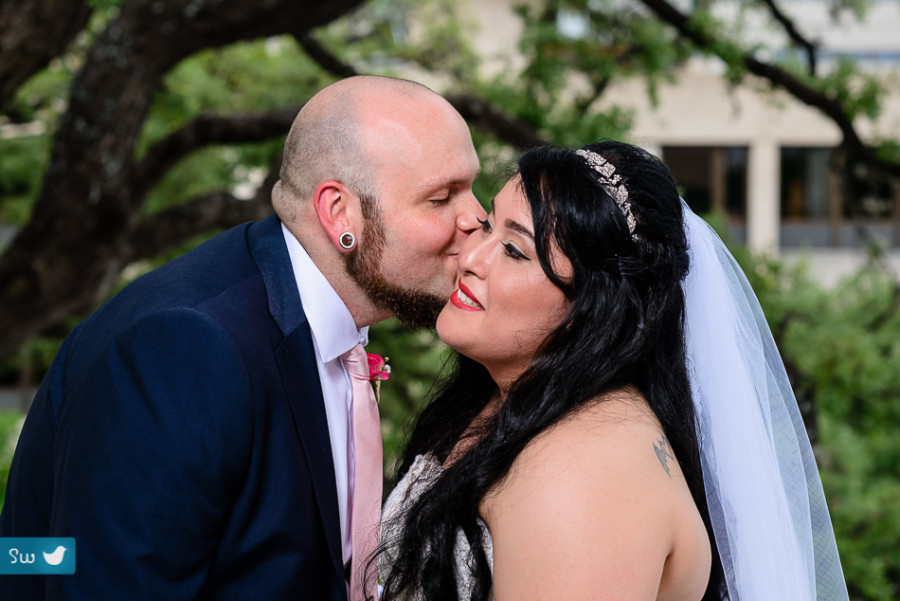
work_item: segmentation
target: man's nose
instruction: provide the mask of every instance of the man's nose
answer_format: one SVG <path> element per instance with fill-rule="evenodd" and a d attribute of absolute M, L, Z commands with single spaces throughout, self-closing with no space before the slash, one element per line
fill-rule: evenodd
<path fill-rule="evenodd" d="M 468 198 L 463 202 L 459 213 L 457 217 L 457 228 L 467 234 L 471 233 L 480 227 L 479 219 L 484 220 L 487 215 L 485 211 L 481 206 L 474 194 L 470 194 Z"/>

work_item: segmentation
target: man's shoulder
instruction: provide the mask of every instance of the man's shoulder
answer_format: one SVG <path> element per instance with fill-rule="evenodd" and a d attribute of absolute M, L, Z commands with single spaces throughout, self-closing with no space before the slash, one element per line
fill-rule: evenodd
<path fill-rule="evenodd" d="M 240 316 L 242 320 L 258 320 L 267 315 L 265 286 L 261 274 L 254 261 L 247 240 L 251 224 L 245 224 L 219 234 L 183 255 L 135 279 L 99 308 L 80 325 L 77 333 L 92 345 L 104 346 L 122 332 L 155 315 L 181 309 L 196 311 L 222 323 L 226 327 Z"/>
<path fill-rule="evenodd" d="M 222 233 L 199 245 L 183 255 L 137 278 L 112 299 L 112 303 L 136 304 L 150 311 L 179 306 L 198 306 L 227 290 L 259 276 L 259 272 L 249 248 L 248 233 L 252 224 L 244 224 Z"/>

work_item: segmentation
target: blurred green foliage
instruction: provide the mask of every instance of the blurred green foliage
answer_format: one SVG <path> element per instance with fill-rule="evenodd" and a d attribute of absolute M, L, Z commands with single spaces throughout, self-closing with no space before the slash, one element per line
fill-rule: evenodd
<path fill-rule="evenodd" d="M 900 496 L 900 439 L 897 435 L 900 419 L 900 287 L 897 275 L 872 262 L 831 290 L 816 285 L 802 263 L 790 265 L 769 257 L 753 257 L 741 248 L 736 253 L 761 302 L 785 362 L 794 366 L 793 386 L 800 402 L 810 399 L 815 410 L 818 439 L 815 449 L 851 599 L 886 601 L 900 599 L 900 506 L 896 501 Z"/>
<path fill-rule="evenodd" d="M 900 421 L 900 290 L 895 276 L 870 267 L 844 282 L 832 293 L 817 292 L 801 299 L 810 305 L 810 309 L 793 314 L 785 331 L 783 348 L 800 369 L 817 403 L 820 433 L 820 465 L 844 562 L 846 577 L 858 598 L 884 600 L 897 599 L 900 594 L 900 530 L 900 481 L 897 467 L 900 463 L 900 439 L 896 436 Z"/>
<path fill-rule="evenodd" d="M 0 204 L 0 223 L 19 225 L 25 224 L 30 216 L 31 201 L 41 182 L 48 152 L 49 139 L 44 134 L 11 139 L 0 146 L 0 196 L 3 200 Z"/>
<path fill-rule="evenodd" d="M 15 447 L 15 444 L 23 419 L 22 415 L 18 412 L 14 411 L 0 411 L 0 509 L 2 509 L 9 472 L 10 465 Z"/>

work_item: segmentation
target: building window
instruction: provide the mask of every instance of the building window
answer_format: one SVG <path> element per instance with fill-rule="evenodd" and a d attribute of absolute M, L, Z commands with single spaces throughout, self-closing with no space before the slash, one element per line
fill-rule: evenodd
<path fill-rule="evenodd" d="M 703 146 L 662 146 L 663 159 L 673 174 L 683 198 L 694 211 L 700 214 L 716 212 L 727 216 L 729 232 L 736 241 L 745 242 L 748 148 L 744 146 L 723 147 Z"/>
<path fill-rule="evenodd" d="M 782 147 L 781 152 L 781 215 L 780 242 L 782 247 L 843 248 L 858 247 L 869 241 L 877 240 L 889 246 L 897 246 L 900 239 L 900 224 L 896 207 L 898 203 L 898 187 L 888 179 L 879 177 L 864 165 L 850 160 L 836 149 L 807 147 Z"/>
<path fill-rule="evenodd" d="M 839 189 L 837 181 L 833 175 L 835 171 L 835 156 L 830 148 L 812 147 L 782 147 L 780 153 L 780 210 L 781 216 L 780 245 L 785 248 L 810 247 L 832 247 L 840 245 Z"/>
<path fill-rule="evenodd" d="M 845 198 L 843 214 L 846 218 L 873 222 L 890 220 L 895 217 L 897 200 L 896 185 L 889 177 L 874 171 L 864 163 L 851 161 L 847 161 L 844 171 L 844 188 Z"/>
<path fill-rule="evenodd" d="M 826 148 L 783 147 L 780 154 L 781 168 L 780 188 L 781 202 L 781 217 L 786 220 L 813 219 L 828 219 L 830 212 L 830 165 L 832 161 L 831 150 Z"/>

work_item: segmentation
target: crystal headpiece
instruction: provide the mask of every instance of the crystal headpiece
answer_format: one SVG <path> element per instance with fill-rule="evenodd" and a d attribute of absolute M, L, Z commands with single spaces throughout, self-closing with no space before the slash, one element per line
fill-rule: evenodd
<path fill-rule="evenodd" d="M 603 157 L 597 153 L 586 149 L 579 149 L 574 152 L 585 160 L 591 168 L 599 174 L 599 183 L 613 198 L 625 216 L 630 234 L 634 237 L 636 221 L 631 209 L 628 190 L 622 182 L 621 176 L 615 173 L 615 167 Z"/>

